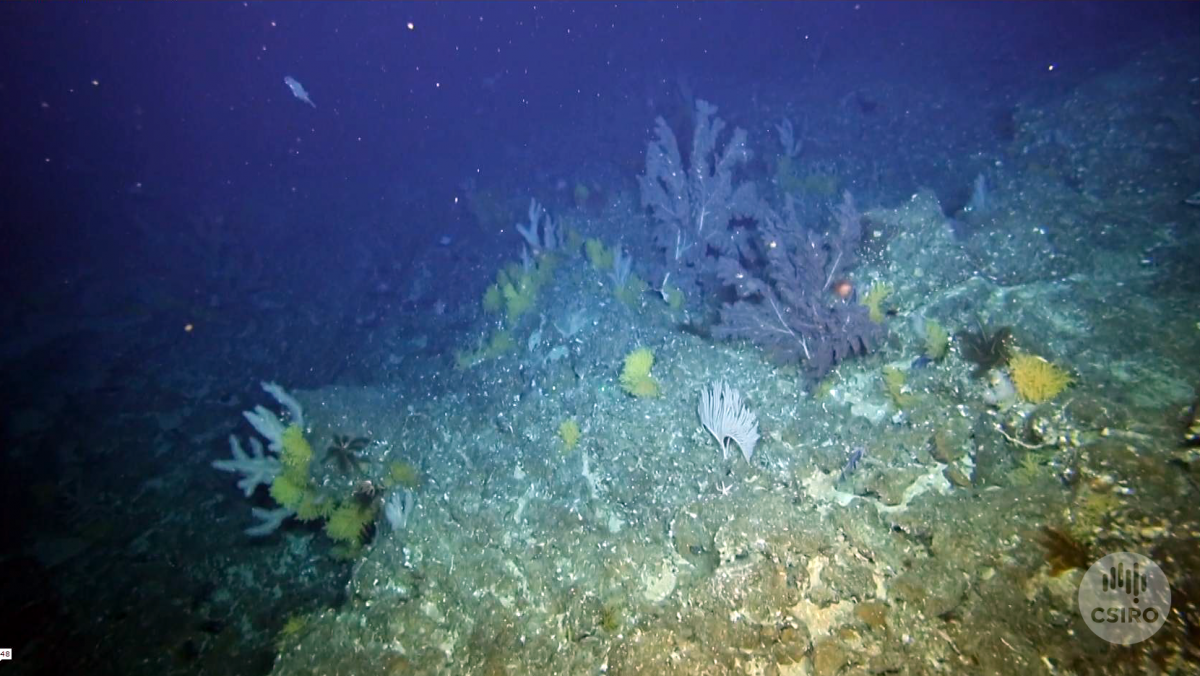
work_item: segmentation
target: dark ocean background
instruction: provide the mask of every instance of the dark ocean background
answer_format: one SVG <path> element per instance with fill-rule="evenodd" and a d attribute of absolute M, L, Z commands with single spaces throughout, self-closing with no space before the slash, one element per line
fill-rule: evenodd
<path fill-rule="evenodd" d="M 1152 2 L 524 3 L 20 3 L 0 3 L 0 287 L 0 421 L 2 425 L 0 647 L 14 650 L 0 671 L 37 674 L 563 673 L 1050 673 L 1194 673 L 1200 663 L 1197 386 L 1200 370 L 1200 4 Z M 1092 560 L 1121 549 L 1150 555 L 1170 577 L 1177 611 L 1151 641 L 1118 649 L 1088 633 L 1071 596 Z M 719 380 L 737 388 L 762 437 L 739 452 L 696 408 Z M 262 481 L 242 491 L 228 459 L 262 442 Z M 652 163 L 665 133 L 678 141 L 678 173 Z M 688 200 L 703 204 L 674 222 L 663 213 Z"/>

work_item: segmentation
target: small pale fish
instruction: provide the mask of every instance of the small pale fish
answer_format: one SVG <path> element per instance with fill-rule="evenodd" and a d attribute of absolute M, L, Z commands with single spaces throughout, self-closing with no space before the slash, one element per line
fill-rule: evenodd
<path fill-rule="evenodd" d="M 285 76 L 284 81 L 291 91 L 294 97 L 307 103 L 311 106 L 315 108 L 315 103 L 311 100 L 310 96 L 301 83 L 291 76 Z"/>

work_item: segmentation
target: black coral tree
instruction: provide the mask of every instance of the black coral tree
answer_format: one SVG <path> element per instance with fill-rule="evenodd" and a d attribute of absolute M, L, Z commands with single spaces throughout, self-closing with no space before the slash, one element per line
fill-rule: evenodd
<path fill-rule="evenodd" d="M 840 360 L 865 353 L 877 343 L 882 329 L 868 318 L 868 310 L 852 298 L 842 299 L 831 291 L 836 281 L 846 278 L 857 261 L 856 250 L 862 235 L 861 218 L 848 192 L 840 205 L 833 210 L 833 226 L 827 234 L 800 225 L 790 197 L 781 215 L 764 203 L 760 206 L 754 247 L 738 258 L 726 255 L 717 263 L 720 279 L 735 290 L 739 299 L 722 307 L 720 324 L 713 330 L 716 337 L 748 340 L 766 349 L 785 362 L 803 361 L 813 378 L 824 377 Z"/>

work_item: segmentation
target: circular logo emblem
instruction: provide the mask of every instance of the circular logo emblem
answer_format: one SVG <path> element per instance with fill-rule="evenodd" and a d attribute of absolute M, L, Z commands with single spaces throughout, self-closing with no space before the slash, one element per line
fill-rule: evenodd
<path fill-rule="evenodd" d="M 1078 594 L 1079 609 L 1088 625 L 1097 636 L 1113 644 L 1132 645 L 1151 637 L 1165 622 L 1171 607 L 1171 591 L 1169 581 L 1158 565 L 1150 559 L 1139 554 L 1127 552 L 1117 552 L 1104 557 L 1092 565 L 1083 577 Z"/>

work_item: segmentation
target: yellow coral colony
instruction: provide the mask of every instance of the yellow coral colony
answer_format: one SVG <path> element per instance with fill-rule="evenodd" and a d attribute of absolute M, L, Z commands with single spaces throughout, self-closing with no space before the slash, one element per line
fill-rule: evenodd
<path fill-rule="evenodd" d="M 885 318 L 885 312 L 883 308 L 883 302 L 893 293 L 893 288 L 891 284 L 880 282 L 875 282 L 865 294 L 861 297 L 860 304 L 868 308 L 869 312 L 869 318 L 876 323 L 882 323 Z"/>
<path fill-rule="evenodd" d="M 1066 371 L 1037 356 L 1025 354 L 1015 354 L 1008 362 L 1010 377 L 1017 391 L 1023 399 L 1035 403 L 1041 403 L 1052 399 L 1064 390 L 1071 382 L 1071 377 Z"/>
<path fill-rule="evenodd" d="M 483 301 L 483 307 L 486 312 L 494 314 L 498 314 L 504 309 L 505 303 L 504 295 L 499 283 L 493 283 L 486 289 Z"/>
<path fill-rule="evenodd" d="M 352 498 L 336 508 L 330 516 L 325 526 L 325 532 L 331 539 L 354 546 L 360 545 L 367 528 L 374 518 L 374 511 L 371 507 L 358 504 Z"/>
<path fill-rule="evenodd" d="M 596 238 L 589 238 L 584 245 L 586 254 L 594 269 L 606 272 L 612 269 L 614 259 L 614 255 L 611 249 L 607 248 L 602 241 Z"/>
<path fill-rule="evenodd" d="M 273 499 L 282 506 L 295 510 L 299 508 L 307 499 L 311 499 L 311 488 L 309 480 L 309 469 L 313 456 L 313 450 L 304 436 L 303 430 L 296 424 L 287 427 L 281 436 L 281 449 L 280 454 L 283 470 L 272 482 L 269 491 Z"/>
<path fill-rule="evenodd" d="M 924 352 L 931 360 L 940 360 L 945 356 L 949 348 L 949 334 L 941 324 L 935 320 L 928 320 L 925 324 L 925 331 Z"/>
<path fill-rule="evenodd" d="M 903 409 L 912 405 L 916 398 L 906 387 L 907 373 L 894 366 L 883 366 L 882 373 L 886 389 L 896 408 Z"/>
<path fill-rule="evenodd" d="M 281 473 L 274 478 L 269 488 L 269 494 L 278 504 L 289 509 L 297 509 L 303 501 L 306 491 L 306 486 L 293 480 L 287 473 Z"/>
<path fill-rule="evenodd" d="M 534 307 L 536 301 L 537 289 L 531 275 L 522 275 L 516 285 L 509 283 L 502 286 L 501 290 L 505 300 L 506 317 L 510 325 L 515 323 L 520 317 Z"/>
<path fill-rule="evenodd" d="M 298 425 L 292 424 L 285 429 L 281 436 L 282 451 L 280 455 L 284 466 L 285 473 L 290 474 L 292 479 L 302 482 L 307 479 L 310 464 L 313 457 L 313 451 L 302 430 Z"/>
<path fill-rule="evenodd" d="M 652 350 L 641 348 L 629 353 L 625 358 L 623 370 L 620 377 L 621 386 L 628 393 L 639 398 L 650 397 L 657 397 L 659 393 L 658 383 L 651 377 L 649 372 L 654 362 Z"/>
<path fill-rule="evenodd" d="M 389 475 L 386 481 L 389 485 L 400 485 L 410 489 L 414 489 L 418 487 L 420 483 L 420 473 L 418 468 L 414 465 L 408 462 L 402 461 L 389 462 Z"/>
<path fill-rule="evenodd" d="M 581 435 L 581 432 L 577 422 L 573 419 L 567 419 L 560 424 L 558 432 L 563 442 L 563 449 L 564 453 L 569 453 L 576 446 Z"/>

